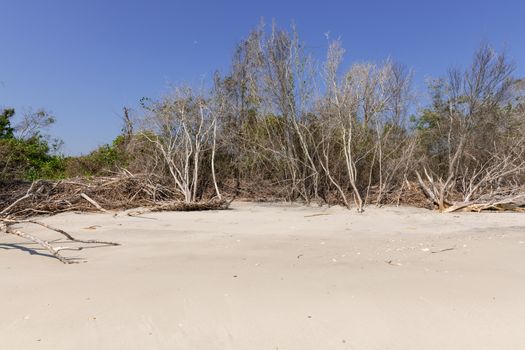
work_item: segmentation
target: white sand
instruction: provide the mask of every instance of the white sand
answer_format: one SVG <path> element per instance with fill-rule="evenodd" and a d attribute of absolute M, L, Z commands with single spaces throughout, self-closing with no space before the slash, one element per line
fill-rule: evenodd
<path fill-rule="evenodd" d="M 65 228 L 80 237 L 113 240 L 124 245 L 64 252 L 64 255 L 86 258 L 87 263 L 66 266 L 54 259 L 21 249 L 37 247 L 10 236 L 0 235 L 0 350 L 56 349 L 90 349 L 316 349 L 418 349 L 525 349 L 525 215 L 509 213 L 444 215 L 413 208 L 369 208 L 363 215 L 337 208 L 299 207 L 237 203 L 232 210 L 220 212 L 161 213 L 143 215 L 151 219 L 101 214 L 66 214 L 44 219 L 49 223 Z"/>

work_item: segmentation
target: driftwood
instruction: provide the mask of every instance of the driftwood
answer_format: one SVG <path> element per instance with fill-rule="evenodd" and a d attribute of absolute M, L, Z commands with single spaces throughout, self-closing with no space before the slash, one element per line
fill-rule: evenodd
<path fill-rule="evenodd" d="M 32 182 L 25 195 L 19 198 L 5 208 L 0 212 L 0 216 L 2 215 L 6 215 L 10 212 L 12 208 L 18 205 L 19 203 L 28 198 L 32 195 L 32 192 L 34 187 L 37 182 Z"/>
<path fill-rule="evenodd" d="M 21 224 L 32 224 L 56 232 L 64 237 L 66 243 L 95 244 L 118 247 L 119 243 L 96 240 L 83 240 L 76 238 L 66 231 L 33 219 L 37 215 L 51 215 L 71 211 L 101 211 L 107 213 L 111 210 L 142 207 L 147 208 L 142 212 L 169 211 L 214 210 L 227 209 L 231 202 L 221 199 L 188 203 L 178 200 L 174 191 L 170 190 L 168 186 L 153 181 L 149 176 L 128 175 L 111 178 L 97 178 L 89 180 L 81 179 L 72 179 L 65 181 L 47 181 L 41 180 L 30 183 L 19 182 L 8 184 L 1 184 L 0 199 L 0 208 L 5 208 L 0 211 L 0 232 L 17 236 L 36 243 L 46 250 L 54 257 L 62 262 L 67 264 L 80 262 L 77 260 L 64 257 L 59 253 L 63 250 L 81 250 L 85 247 L 56 247 L 53 242 L 47 241 L 23 231 L 16 227 Z"/>
<path fill-rule="evenodd" d="M 511 188 L 501 188 L 496 191 L 479 196 L 476 200 L 466 201 L 459 200 L 455 201 L 445 197 L 448 193 L 448 197 L 455 197 L 460 199 L 461 195 L 449 190 L 446 194 L 443 190 L 441 181 L 437 184 L 425 169 L 426 183 L 422 178 L 420 174 L 416 172 L 419 186 L 422 192 L 429 201 L 442 212 L 446 213 L 457 212 L 470 212 L 493 211 L 504 211 L 525 212 L 525 188 L 521 187 Z M 470 198 L 469 194 L 466 198 Z"/>
<path fill-rule="evenodd" d="M 111 246 L 118 246 L 118 243 L 98 240 L 81 240 L 74 237 L 72 235 L 61 229 L 56 228 L 42 222 L 31 220 L 16 220 L 8 218 L 0 219 L 0 231 L 3 231 L 9 234 L 15 235 L 31 241 L 45 248 L 51 255 L 65 264 L 78 263 L 79 261 L 64 257 L 59 252 L 66 249 L 71 250 L 71 247 L 55 247 L 49 242 L 15 228 L 14 225 L 28 223 L 38 225 L 61 234 L 66 238 L 67 242 L 71 242 L 89 244 L 99 244 Z M 83 247 L 75 248 L 75 249 L 80 251 Z"/>
<path fill-rule="evenodd" d="M 80 196 L 85 199 L 99 210 L 107 213 L 108 211 L 103 208 L 95 201 L 84 193 L 80 193 Z"/>
<path fill-rule="evenodd" d="M 37 215 L 50 215 L 70 211 L 101 211 L 105 212 L 116 209 L 125 209 L 154 206 L 165 201 L 173 201 L 177 199 L 175 193 L 166 185 L 154 178 L 143 175 L 133 176 L 101 177 L 92 179 L 71 179 L 60 181 L 41 180 L 32 183 L 24 182 L 0 183 L 0 208 L 6 208 L 0 211 L 0 217 L 9 215 L 19 218 L 25 218 Z"/>
<path fill-rule="evenodd" d="M 199 202 L 189 202 L 191 203 L 183 202 L 169 202 L 160 204 L 151 208 L 150 211 L 154 212 L 165 211 L 192 211 L 215 210 L 224 210 L 229 208 L 231 201 L 227 201 L 223 199 L 214 200 Z"/>
<path fill-rule="evenodd" d="M 447 213 L 454 212 L 460 212 L 458 211 L 467 212 L 496 211 L 504 211 L 525 212 L 525 194 L 515 196 L 511 196 L 507 198 L 501 199 L 494 199 L 486 202 L 480 201 L 479 202 L 473 201 L 474 202 L 456 203 L 443 211 Z"/>
<path fill-rule="evenodd" d="M 200 202 L 189 202 L 189 203 L 181 201 L 168 202 L 162 203 L 152 207 L 139 210 L 132 211 L 127 213 L 128 216 L 134 217 L 138 217 L 143 214 L 151 212 L 172 211 L 195 211 L 218 210 L 224 210 L 228 209 L 230 205 L 233 200 L 228 201 L 224 199 L 212 199 L 212 200 Z"/>

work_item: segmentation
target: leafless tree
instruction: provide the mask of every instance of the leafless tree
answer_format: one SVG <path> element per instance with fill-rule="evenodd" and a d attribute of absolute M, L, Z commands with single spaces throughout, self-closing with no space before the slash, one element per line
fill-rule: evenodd
<path fill-rule="evenodd" d="M 216 183 L 214 162 L 215 150 L 215 140 L 217 123 L 215 115 L 211 109 L 206 98 L 195 94 L 188 88 L 178 88 L 171 94 L 166 96 L 160 101 L 147 106 L 148 113 L 144 120 L 143 130 L 140 134 L 154 145 L 174 183 L 177 190 L 181 195 L 184 201 L 188 203 L 196 201 L 200 182 L 203 153 L 211 150 L 212 157 L 211 164 L 214 186 L 218 196 L 221 197 Z"/>

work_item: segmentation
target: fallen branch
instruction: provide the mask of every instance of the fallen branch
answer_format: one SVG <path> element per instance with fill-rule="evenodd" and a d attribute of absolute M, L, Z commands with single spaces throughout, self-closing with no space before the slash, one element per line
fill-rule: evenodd
<path fill-rule="evenodd" d="M 15 228 L 13 226 L 18 224 L 29 223 L 41 226 L 48 229 L 61 234 L 70 242 L 89 244 L 101 244 L 111 246 L 118 246 L 119 244 L 114 242 L 95 240 L 85 240 L 77 239 L 67 232 L 63 230 L 41 222 L 32 220 L 16 220 L 9 218 L 0 219 L 0 231 L 4 231 L 8 234 L 12 234 L 31 241 L 39 245 L 48 251 L 55 258 L 66 264 L 78 263 L 78 261 L 62 256 L 59 252 L 66 249 L 73 249 L 69 247 L 55 247 L 49 242 Z M 81 247 L 74 249 L 79 250 L 84 249 Z"/>
<path fill-rule="evenodd" d="M 44 223 L 42 222 L 31 220 L 23 220 L 25 221 L 20 221 L 17 223 L 30 223 L 41 226 L 48 229 L 56 232 L 61 234 L 69 240 L 75 242 L 79 243 L 94 244 L 101 244 L 114 246 L 118 246 L 121 244 L 117 243 L 108 241 L 94 240 L 82 240 L 74 237 L 70 234 L 63 230 Z"/>
<path fill-rule="evenodd" d="M 53 256 L 57 259 L 61 261 L 62 263 L 67 264 L 77 263 L 78 261 L 71 260 L 66 258 L 59 254 L 59 250 L 54 248 L 49 242 L 43 240 L 37 237 L 13 228 L 9 225 L 5 224 L 4 231 L 9 234 L 15 235 L 29 240 L 41 246 L 49 252 Z"/>
<path fill-rule="evenodd" d="M 489 200 L 485 202 L 481 201 L 474 201 L 463 203 L 457 203 L 445 209 L 444 212 L 448 213 L 455 212 L 470 212 L 493 211 L 504 211 L 525 212 L 525 194 L 516 196 L 512 196 L 507 198 L 496 200 Z"/>
<path fill-rule="evenodd" d="M 0 212 L 0 216 L 6 215 L 10 213 L 8 212 L 17 205 L 24 200 L 28 198 L 32 195 L 32 192 L 34 187 L 37 182 L 32 182 L 31 185 L 24 196 L 21 197 L 16 200 Z"/>
<path fill-rule="evenodd" d="M 153 212 L 170 211 L 195 211 L 218 210 L 224 210 L 228 209 L 230 205 L 233 200 L 227 201 L 223 199 L 217 199 L 204 202 L 185 202 L 179 201 L 162 203 L 148 208 L 127 213 L 128 216 L 135 217 L 141 217 L 141 215 L 145 213 Z M 151 219 L 153 218 L 142 217 L 143 218 Z"/>
<path fill-rule="evenodd" d="M 457 248 L 453 247 L 449 247 L 451 248 L 446 248 L 434 251 L 429 252 L 432 254 L 433 254 L 449 251 L 455 250 Z"/>
<path fill-rule="evenodd" d="M 303 217 L 311 217 L 322 216 L 331 215 L 328 213 L 316 213 L 314 214 L 306 215 Z"/>
<path fill-rule="evenodd" d="M 95 201 L 84 193 L 80 193 L 80 196 L 86 200 L 94 206 L 99 210 L 103 212 L 108 213 L 108 211 L 103 208 Z"/>

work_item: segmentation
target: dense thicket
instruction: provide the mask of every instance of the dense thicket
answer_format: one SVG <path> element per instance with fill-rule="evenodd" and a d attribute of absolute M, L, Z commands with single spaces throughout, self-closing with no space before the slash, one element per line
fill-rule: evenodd
<path fill-rule="evenodd" d="M 507 202 L 523 197 L 525 180 L 525 82 L 514 75 L 514 67 L 504 54 L 499 54 L 486 44 L 481 46 L 466 69 L 452 69 L 442 77 L 429 82 L 430 101 L 418 100 L 412 88 L 410 70 L 395 62 L 343 64 L 344 49 L 339 41 L 330 41 L 324 62 L 316 62 L 294 32 L 273 27 L 268 32 L 261 26 L 236 46 L 230 71 L 226 75 L 216 74 L 209 90 L 194 90 L 188 87 L 179 87 L 157 100 L 144 99 L 132 118 L 128 110 L 124 111 L 124 128 L 121 136 L 111 145 L 105 146 L 84 157 L 61 159 L 59 177 L 107 175 L 113 173 L 139 174 L 163 179 L 182 201 L 193 202 L 212 197 L 237 196 L 266 200 L 275 199 L 298 200 L 306 202 L 338 203 L 361 210 L 368 204 L 421 203 L 424 198 L 441 210 L 468 204 Z M 31 166 L 17 159 L 16 143 L 44 145 L 39 134 L 17 138 L 9 122 L 8 110 L 0 120 L 0 155 L 3 177 L 46 177 L 46 171 L 30 172 Z M 38 153 L 49 156 L 49 148 Z"/>
<path fill-rule="evenodd" d="M 22 117 L 20 121 L 17 125 L 12 125 L 12 120 L 15 115 L 15 110 L 9 108 L 0 111 L 0 181 L 16 179 L 24 179 L 31 180 L 41 178 L 53 178 L 63 176 L 63 168 L 62 158 L 55 154 L 56 149 L 61 145 L 57 140 L 51 140 L 42 133 L 48 126 L 52 125 L 55 121 L 54 117 L 44 110 L 32 111 L 27 111 Z"/>

